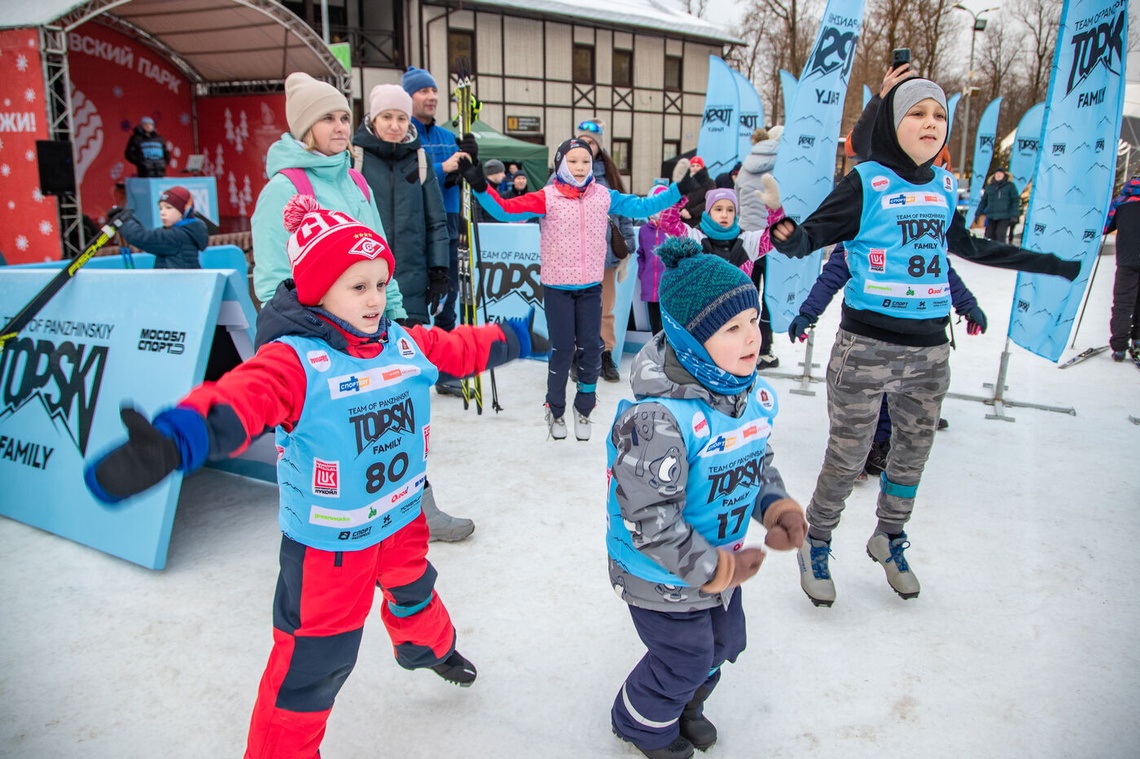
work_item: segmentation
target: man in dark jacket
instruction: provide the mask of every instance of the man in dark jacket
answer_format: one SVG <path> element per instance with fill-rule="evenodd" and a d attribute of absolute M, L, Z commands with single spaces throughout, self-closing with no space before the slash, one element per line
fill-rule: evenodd
<path fill-rule="evenodd" d="M 975 225 L 981 216 L 985 214 L 985 238 L 1012 244 L 1013 230 L 1020 216 L 1020 193 L 1009 177 L 1005 167 L 999 167 L 994 171 L 990 182 L 986 184 L 974 219 Z"/>
<path fill-rule="evenodd" d="M 169 155 L 163 138 L 156 132 L 154 119 L 145 115 L 133 131 L 125 151 L 125 159 L 136 166 L 138 178 L 160 177 L 165 176 Z"/>
<path fill-rule="evenodd" d="M 1133 176 L 1110 206 L 1104 235 L 1116 231 L 1116 272 L 1110 321 L 1110 347 L 1114 361 L 1122 362 L 1129 351 L 1133 360 L 1140 364 L 1140 202 L 1140 176 Z"/>

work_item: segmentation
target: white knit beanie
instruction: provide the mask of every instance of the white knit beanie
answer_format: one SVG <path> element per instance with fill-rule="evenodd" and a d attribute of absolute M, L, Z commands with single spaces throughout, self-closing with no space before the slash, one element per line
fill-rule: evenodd
<path fill-rule="evenodd" d="M 351 115 L 352 111 L 345 95 L 330 84 L 319 81 L 302 72 L 296 72 L 289 75 L 285 81 L 286 109 L 287 121 L 291 135 L 298 140 L 303 140 L 313 125 L 328 114 L 343 111 Z"/>
<path fill-rule="evenodd" d="M 412 114 L 412 99 L 402 86 L 394 84 L 382 84 L 374 87 L 370 93 L 369 104 L 369 119 L 374 119 L 385 110 L 398 110 L 407 114 L 410 118 Z"/>

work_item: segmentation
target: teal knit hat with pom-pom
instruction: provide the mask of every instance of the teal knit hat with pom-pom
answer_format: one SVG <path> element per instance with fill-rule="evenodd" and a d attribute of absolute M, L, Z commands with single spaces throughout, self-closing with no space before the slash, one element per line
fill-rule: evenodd
<path fill-rule="evenodd" d="M 656 253 L 667 268 L 660 279 L 659 298 L 661 307 L 702 345 L 727 322 L 744 310 L 759 309 L 759 296 L 756 288 L 744 272 L 724 259 L 703 252 L 700 244 L 690 238 L 670 237 L 656 249 Z"/>

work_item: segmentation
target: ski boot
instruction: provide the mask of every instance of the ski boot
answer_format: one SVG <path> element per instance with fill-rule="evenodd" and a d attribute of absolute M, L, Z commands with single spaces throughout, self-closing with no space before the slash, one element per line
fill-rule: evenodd
<path fill-rule="evenodd" d="M 831 607 L 835 599 L 835 587 L 829 571 L 830 542 L 815 539 L 808 537 L 797 553 L 800 575 L 801 587 L 815 606 Z"/>
<path fill-rule="evenodd" d="M 883 566 L 889 583 L 898 595 L 904 599 L 916 598 L 920 591 L 920 583 L 911 571 L 904 555 L 904 550 L 910 545 L 904 531 L 893 539 L 881 532 L 877 532 L 872 535 L 867 544 L 867 553 L 870 558 Z"/>

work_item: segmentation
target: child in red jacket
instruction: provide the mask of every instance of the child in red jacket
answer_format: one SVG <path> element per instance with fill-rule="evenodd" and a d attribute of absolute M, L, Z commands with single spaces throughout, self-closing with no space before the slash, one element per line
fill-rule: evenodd
<path fill-rule="evenodd" d="M 456 650 L 456 631 L 434 587 L 436 571 L 426 559 L 429 530 L 420 506 L 426 475 L 431 390 L 439 370 L 461 377 L 530 353 L 532 334 L 525 320 L 445 331 L 416 325 L 406 330 L 384 317 L 387 284 L 394 272 L 394 258 L 384 238 L 344 213 L 322 209 L 311 196 L 297 196 L 284 208 L 293 281 L 286 281 L 258 317 L 257 354 L 215 382 L 206 382 L 151 422 L 133 408 L 122 410 L 130 441 L 88 464 L 84 479 L 97 498 L 111 504 L 152 487 L 174 471 L 192 472 L 209 457 L 236 456 L 266 427 L 276 427 L 282 540 L 274 613 L 273 648 L 259 688 L 248 737 L 246 759 L 312 759 L 318 752 L 334 699 L 355 664 L 363 628 L 379 584 L 384 598 L 380 616 L 391 638 L 397 662 L 406 669 L 430 668 L 447 681 L 466 687 L 476 679 L 476 668 Z"/>

